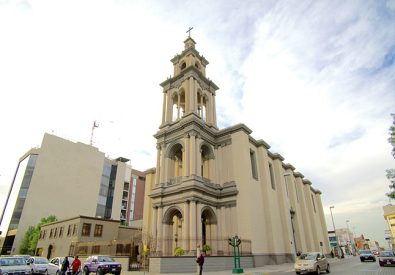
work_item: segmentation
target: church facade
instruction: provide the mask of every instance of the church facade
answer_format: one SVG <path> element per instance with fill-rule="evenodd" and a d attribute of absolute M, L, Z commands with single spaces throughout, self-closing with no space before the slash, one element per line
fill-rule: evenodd
<path fill-rule="evenodd" d="M 174 255 L 177 247 L 193 257 L 200 250 L 209 248 L 208 254 L 219 256 L 233 256 L 233 247 L 228 244 L 228 239 L 237 235 L 241 240 L 240 250 L 242 255 L 249 255 L 253 260 L 253 266 L 293 261 L 297 251 L 319 251 L 325 253 L 331 253 L 321 199 L 321 192 L 312 187 L 312 183 L 308 180 L 290 164 L 284 163 L 284 158 L 279 154 L 270 152 L 270 147 L 265 141 L 254 139 L 251 135 L 252 131 L 243 123 L 222 129 L 217 128 L 216 107 L 216 99 L 217 85 L 206 76 L 206 67 L 209 63 L 195 48 L 196 42 L 189 36 L 184 42 L 184 50 L 170 61 L 174 64 L 174 75 L 162 83 L 163 93 L 163 105 L 162 120 L 158 132 L 154 135 L 157 140 L 157 167 L 146 171 L 146 179 L 143 230 L 143 240 L 150 250 L 150 255 L 161 257 Z"/>

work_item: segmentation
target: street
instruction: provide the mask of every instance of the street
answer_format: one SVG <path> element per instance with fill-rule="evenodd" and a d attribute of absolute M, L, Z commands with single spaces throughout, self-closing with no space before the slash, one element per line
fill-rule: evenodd
<path fill-rule="evenodd" d="M 395 275 L 395 266 L 380 267 L 377 261 L 375 262 L 360 262 L 359 257 L 351 257 L 353 258 L 344 259 L 331 265 L 331 274 L 342 275 Z M 282 275 L 296 274 L 293 270 L 292 272 L 278 272 L 274 273 L 277 275 L 284 274 Z M 324 271 L 320 274 L 326 274 Z"/>

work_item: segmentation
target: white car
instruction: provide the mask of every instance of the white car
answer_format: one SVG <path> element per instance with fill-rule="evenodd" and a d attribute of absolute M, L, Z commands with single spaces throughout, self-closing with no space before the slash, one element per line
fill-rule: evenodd
<path fill-rule="evenodd" d="M 7 256 L 4 256 L 0 257 L 0 274 L 12 274 L 29 275 L 31 274 L 31 270 L 30 268 L 22 257 Z"/>
<path fill-rule="evenodd" d="M 318 252 L 309 252 L 307 253 L 302 253 L 297 259 L 294 265 L 295 270 L 296 274 L 303 274 L 313 272 L 316 274 L 320 274 L 324 270 L 328 273 L 330 273 L 330 266 L 327 259 L 322 253 Z"/>
<path fill-rule="evenodd" d="M 48 263 L 49 263 L 48 259 L 44 257 L 34 256 L 32 257 L 30 257 L 27 261 L 27 265 L 29 265 L 31 269 L 31 273 L 34 274 L 48 274 Z"/>
<path fill-rule="evenodd" d="M 64 259 L 64 257 L 55 257 L 50 260 L 48 266 L 48 275 L 59 275 L 61 274 L 60 270 Z M 68 258 L 70 265 L 70 269 L 71 267 L 71 263 L 73 262 L 74 258 L 70 256 L 68 256 Z"/>

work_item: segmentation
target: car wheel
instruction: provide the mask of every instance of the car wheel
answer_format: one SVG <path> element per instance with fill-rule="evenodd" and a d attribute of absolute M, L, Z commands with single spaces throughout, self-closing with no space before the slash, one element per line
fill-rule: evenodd
<path fill-rule="evenodd" d="M 320 267 L 318 266 L 317 265 L 316 274 L 320 274 L 321 270 L 320 272 Z"/>
<path fill-rule="evenodd" d="M 86 267 L 84 267 L 84 275 L 88 275 L 89 273 L 89 269 Z"/>
<path fill-rule="evenodd" d="M 362 260 L 361 258 L 361 262 L 364 262 L 363 258 Z"/>
<path fill-rule="evenodd" d="M 56 271 L 56 275 L 60 275 L 60 272 L 58 271 Z"/>
<path fill-rule="evenodd" d="M 103 275 L 103 270 L 102 272 L 101 268 L 98 268 L 96 274 L 99 275 Z"/>
<path fill-rule="evenodd" d="M 300 272 L 296 272 L 297 275 L 298 273 L 298 275 L 302 273 Z"/>
<path fill-rule="evenodd" d="M 326 273 L 330 273 L 330 267 L 329 263 L 327 264 Z"/>

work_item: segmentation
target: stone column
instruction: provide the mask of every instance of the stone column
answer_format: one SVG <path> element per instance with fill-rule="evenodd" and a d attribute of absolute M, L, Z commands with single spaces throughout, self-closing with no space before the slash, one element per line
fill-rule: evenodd
<path fill-rule="evenodd" d="M 161 174 L 160 170 L 161 166 L 160 168 L 161 154 L 161 146 L 159 145 L 158 144 L 156 148 L 157 150 L 157 160 L 156 167 L 155 180 L 155 184 L 159 184 L 160 182 L 160 174 Z"/>
<path fill-rule="evenodd" d="M 183 147 L 183 164 L 185 168 L 184 169 L 184 176 L 189 176 L 190 174 L 190 136 L 188 135 L 186 135 L 185 139 L 184 137 L 185 143 L 185 150 Z"/>
<path fill-rule="evenodd" d="M 165 171 L 166 167 L 165 162 L 165 149 L 166 151 L 165 145 L 162 145 L 161 147 L 160 166 L 156 168 L 159 169 L 160 177 L 160 182 L 165 182 Z M 158 171 L 157 172 L 158 174 Z"/>
<path fill-rule="evenodd" d="M 184 202 L 184 210 L 183 225 L 182 230 L 183 230 L 182 234 L 183 238 L 183 249 L 187 252 L 191 251 L 190 250 L 190 241 L 189 243 L 190 238 L 189 234 L 190 216 L 190 209 L 189 211 L 190 206 L 190 202 L 189 201 L 185 201 L 187 202 Z"/>
<path fill-rule="evenodd" d="M 191 252 L 195 253 L 196 251 L 196 240 L 197 236 L 196 231 L 196 201 L 194 200 L 193 199 L 190 203 L 190 235 L 189 233 L 190 239 L 190 248 Z"/>
<path fill-rule="evenodd" d="M 212 99 L 213 97 L 213 123 L 216 127 L 217 122 L 216 113 L 216 105 L 215 100 L 215 96 L 214 93 Z"/>
<path fill-rule="evenodd" d="M 164 124 L 166 120 L 166 91 L 163 91 L 163 103 L 162 118 L 162 124 Z"/>
<path fill-rule="evenodd" d="M 221 206 L 219 206 L 216 208 L 217 230 L 217 250 L 217 254 L 219 255 L 223 255 L 223 244 L 222 240 L 224 237 L 222 232 L 222 228 L 221 217 L 222 211 Z"/>
<path fill-rule="evenodd" d="M 158 251 L 160 256 L 161 255 L 163 250 L 163 244 L 164 239 L 163 230 L 163 206 L 159 206 L 158 208 L 157 215 L 157 253 Z"/>
<path fill-rule="evenodd" d="M 150 222 L 152 223 L 151 228 L 151 232 L 153 240 L 157 242 L 157 217 L 158 207 L 155 206 L 153 209 L 152 221 Z"/>
<path fill-rule="evenodd" d="M 202 231 L 202 222 L 200 212 L 201 214 L 202 205 L 201 203 L 197 203 L 197 214 L 196 218 L 197 228 L 197 245 L 200 245 L 201 250 L 202 248 L 202 238 L 203 240 Z"/>
<path fill-rule="evenodd" d="M 192 76 L 189 79 L 189 96 L 190 106 L 190 110 L 188 111 L 192 112 L 195 111 L 196 107 L 195 109 L 194 100 L 194 92 L 195 94 L 194 87 L 194 80 Z"/>
<path fill-rule="evenodd" d="M 190 160 L 191 174 L 196 175 L 196 155 L 196 133 L 190 133 Z"/>

